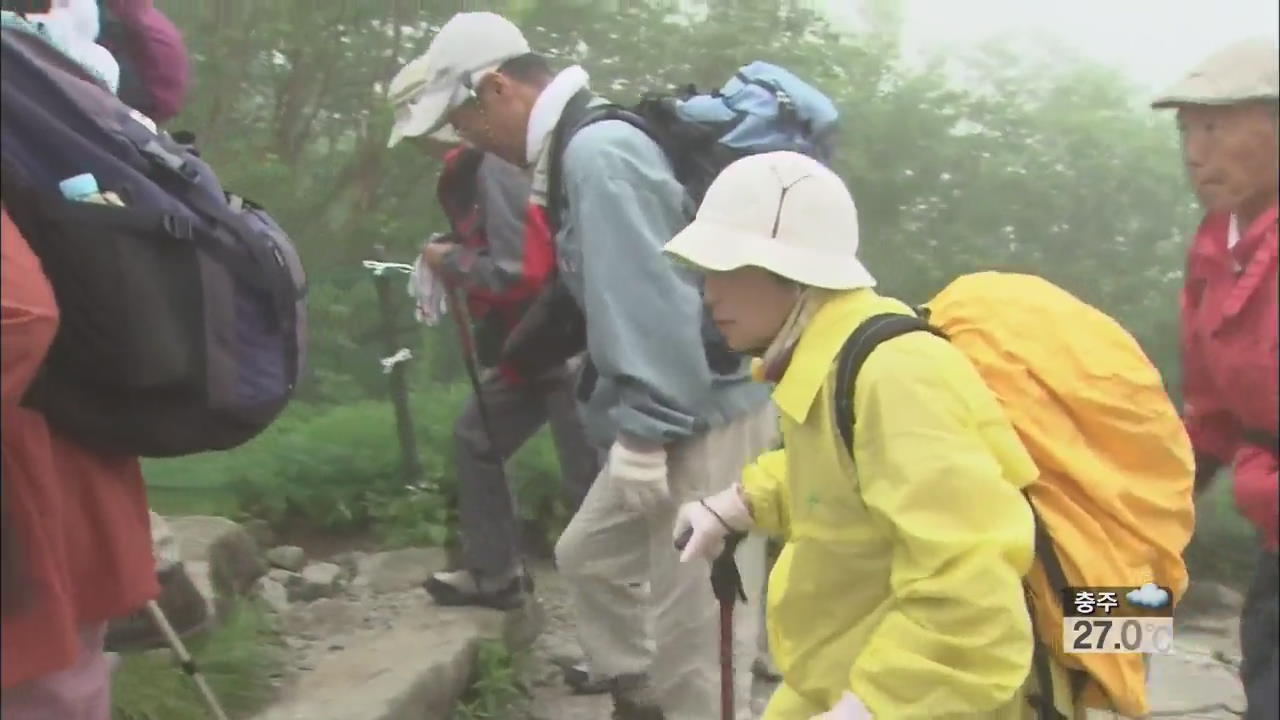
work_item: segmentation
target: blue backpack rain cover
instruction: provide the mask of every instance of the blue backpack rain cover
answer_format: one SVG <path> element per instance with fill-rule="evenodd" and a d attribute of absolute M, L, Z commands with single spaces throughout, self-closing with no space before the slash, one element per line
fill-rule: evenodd
<path fill-rule="evenodd" d="M 838 112 L 834 104 L 826 95 L 785 69 L 763 61 L 756 61 L 743 67 L 716 93 L 691 95 L 675 105 L 676 116 L 683 121 L 721 129 L 718 142 L 742 155 L 785 150 L 799 152 L 829 164 L 832 156 L 832 143 L 837 125 Z"/>

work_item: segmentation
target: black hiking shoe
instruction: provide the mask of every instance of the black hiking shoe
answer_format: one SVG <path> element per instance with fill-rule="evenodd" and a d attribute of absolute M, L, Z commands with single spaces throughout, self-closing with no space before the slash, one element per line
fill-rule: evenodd
<path fill-rule="evenodd" d="M 612 720 L 664 720 L 664 714 L 658 706 L 639 702 L 629 699 L 615 690 L 613 694 L 613 703 Z"/>
<path fill-rule="evenodd" d="M 157 600 L 158 605 L 175 632 L 182 639 L 200 632 L 209 626 L 209 610 L 205 599 L 196 588 L 180 562 L 157 574 L 161 590 Z M 128 615 L 109 621 L 104 650 L 112 652 L 145 650 L 167 647 L 167 640 L 144 607 Z"/>
<path fill-rule="evenodd" d="M 565 683 L 575 695 L 597 695 L 609 693 L 620 687 L 640 686 L 647 682 L 647 678 L 644 674 L 617 676 L 592 676 L 589 665 L 585 659 L 576 659 L 563 657 L 553 659 L 553 663 L 561 669 Z"/>
<path fill-rule="evenodd" d="M 612 720 L 664 720 L 664 713 L 656 703 L 656 698 L 649 684 L 647 676 L 643 674 L 622 675 L 611 680 L 611 693 L 613 704 Z"/>
<path fill-rule="evenodd" d="M 531 578 L 523 572 L 514 577 L 504 586 L 493 589 L 481 587 L 483 581 L 477 583 L 473 572 L 465 570 L 435 573 L 424 582 L 423 587 L 432 598 L 437 605 L 448 607 L 483 607 L 503 611 L 520 610 L 525 604 L 527 594 L 531 593 L 533 585 Z"/>
<path fill-rule="evenodd" d="M 776 683 L 782 681 L 782 676 L 774 664 L 770 656 L 766 655 L 761 655 L 755 660 L 752 667 L 754 677 L 766 681 Z"/>

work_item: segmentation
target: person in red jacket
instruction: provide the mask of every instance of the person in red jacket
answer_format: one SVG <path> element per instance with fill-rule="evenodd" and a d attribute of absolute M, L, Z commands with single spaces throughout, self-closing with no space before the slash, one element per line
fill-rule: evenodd
<path fill-rule="evenodd" d="M 0 610 L 0 716 L 5 720 L 108 720 L 110 716 L 110 668 L 102 648 L 107 621 L 141 607 L 158 593 L 152 553 L 145 491 L 138 458 L 89 451 L 48 426 L 41 414 L 20 405 L 23 396 L 43 361 L 58 327 L 58 309 L 51 287 L 36 256 L 7 213 L 0 206 L 0 283 L 2 371 L 2 463 L 5 590 Z"/>
<path fill-rule="evenodd" d="M 473 323 L 477 364 L 483 367 L 479 385 L 455 425 L 459 523 L 462 540 L 461 568 L 435 574 L 424 583 L 427 591 L 438 604 L 483 606 L 510 609 L 523 605 L 532 582 L 524 575 L 516 512 L 504 465 L 543 425 L 549 425 L 560 462 L 569 509 L 576 512 L 599 470 L 599 457 L 588 441 L 573 397 L 574 362 L 532 374 L 501 358 L 501 346 L 547 278 L 554 258 L 550 230 L 528 219 L 529 178 L 520 168 L 474 148 L 457 145 L 443 154 L 443 170 L 437 185 L 437 198 L 452 231 L 423 249 L 424 263 L 445 283 L 460 290 Z M 432 156 L 444 147 L 437 139 L 417 135 L 408 141 Z"/>
<path fill-rule="evenodd" d="M 101 31 L 99 42 L 109 49 L 121 66 L 120 98 L 158 123 L 165 123 L 179 113 L 184 105 L 189 84 L 190 66 L 187 49 L 181 33 L 171 20 L 153 4 L 153 0 L 99 0 L 101 12 Z"/>
<path fill-rule="evenodd" d="M 1280 611 L 1277 552 L 1280 541 L 1280 484 L 1278 480 L 1278 374 L 1277 196 L 1280 191 L 1280 158 L 1278 145 L 1280 98 L 1276 46 L 1268 39 L 1241 41 L 1215 53 L 1155 101 L 1152 107 L 1176 109 L 1186 171 L 1206 214 L 1190 247 L 1181 300 L 1184 417 L 1197 458 L 1197 490 L 1201 492 L 1224 465 L 1233 467 L 1236 507 L 1258 530 L 1261 546 L 1257 572 L 1244 607 L 1241 626 L 1242 672 L 1250 720 L 1280 718 L 1278 669 L 1277 616 Z"/>

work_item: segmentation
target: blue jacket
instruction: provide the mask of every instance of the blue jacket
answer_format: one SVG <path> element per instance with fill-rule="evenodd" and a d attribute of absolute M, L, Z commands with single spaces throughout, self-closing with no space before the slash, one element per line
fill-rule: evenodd
<path fill-rule="evenodd" d="M 703 307 L 697 275 L 670 262 L 661 249 L 691 219 L 693 206 L 682 185 L 678 182 L 661 148 L 640 130 L 623 121 L 608 120 L 587 125 L 570 139 L 563 160 L 563 185 L 566 208 L 556 240 L 559 272 L 586 315 L 589 356 L 599 377 L 585 402 L 584 423 L 594 444 L 609 446 L 619 433 L 663 444 L 673 443 L 724 424 L 769 402 L 768 387 L 752 383 L 746 361 L 728 375 L 717 374 L 709 368 L 704 347 Z"/>

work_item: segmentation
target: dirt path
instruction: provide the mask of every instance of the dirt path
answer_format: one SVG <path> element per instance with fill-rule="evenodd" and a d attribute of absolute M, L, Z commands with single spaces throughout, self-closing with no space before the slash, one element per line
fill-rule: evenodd
<path fill-rule="evenodd" d="M 529 720 L 606 720 L 612 711 L 608 695 L 574 696 L 563 683 L 561 671 L 554 661 L 559 658 L 581 656 L 563 579 L 548 564 L 535 567 L 538 597 L 543 609 L 545 624 L 533 650 L 528 667 L 526 680 L 532 692 L 532 696 Z M 753 689 L 753 708 L 758 718 L 776 686 L 771 683 L 757 680 Z"/>
<path fill-rule="evenodd" d="M 1205 608 L 1198 607 L 1179 620 L 1175 654 L 1154 658 L 1149 696 L 1152 708 L 1152 718 L 1182 718 L 1188 720 L 1232 720 L 1241 716 L 1244 708 L 1243 694 L 1236 675 L 1239 653 L 1236 633 L 1238 608 L 1232 600 Z M 607 696 L 573 696 L 563 684 L 560 671 L 553 661 L 560 657 L 577 657 L 579 651 L 563 581 L 548 565 L 536 567 L 538 594 L 545 613 L 546 623 L 533 651 L 526 681 L 533 692 L 529 720 L 607 720 L 611 707 Z M 759 718 L 776 685 L 757 680 L 753 689 L 753 709 Z M 1109 713 L 1090 713 L 1090 719 L 1112 717 Z"/>

